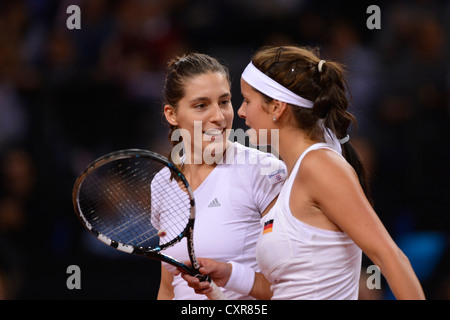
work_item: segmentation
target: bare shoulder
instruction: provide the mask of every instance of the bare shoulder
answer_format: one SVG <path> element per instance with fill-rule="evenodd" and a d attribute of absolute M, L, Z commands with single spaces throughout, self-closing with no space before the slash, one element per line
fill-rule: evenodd
<path fill-rule="evenodd" d="M 344 229 L 335 216 L 340 214 L 334 209 L 337 205 L 343 208 L 348 208 L 348 206 L 359 207 L 366 207 L 368 202 L 365 196 L 357 175 L 352 166 L 342 157 L 334 151 L 326 149 L 319 149 L 310 152 L 304 157 L 294 183 L 301 185 L 313 203 L 319 205 L 331 220 Z"/>
<path fill-rule="evenodd" d="M 298 177 L 301 173 L 303 179 L 319 179 L 322 177 L 329 181 L 331 179 L 335 178 L 337 179 L 356 177 L 356 173 L 350 164 L 341 156 L 334 151 L 324 148 L 309 151 L 303 159 L 300 167 Z"/>

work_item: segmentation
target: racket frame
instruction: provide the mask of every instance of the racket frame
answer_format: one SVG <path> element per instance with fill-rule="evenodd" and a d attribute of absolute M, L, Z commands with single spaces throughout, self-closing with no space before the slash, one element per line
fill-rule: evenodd
<path fill-rule="evenodd" d="M 74 209 L 81 223 L 102 242 L 114 248 L 123 252 L 144 256 L 168 263 L 189 274 L 198 278 L 202 281 L 210 281 L 209 276 L 200 274 L 199 270 L 200 266 L 196 258 L 193 244 L 193 240 L 195 219 L 195 200 L 192 191 L 186 178 L 176 165 L 163 156 L 155 152 L 141 149 L 124 149 L 107 154 L 94 161 L 85 168 L 76 180 L 73 188 L 72 197 Z M 149 158 L 158 162 L 169 168 L 171 172 L 175 175 L 175 179 L 180 179 L 186 188 L 190 201 L 190 213 L 189 220 L 185 228 L 179 235 L 169 242 L 155 248 L 142 247 L 138 247 L 122 244 L 106 236 L 93 228 L 84 215 L 80 207 L 78 198 L 81 186 L 86 177 L 92 172 L 103 165 L 114 160 L 125 159 L 128 158 Z M 188 253 L 192 267 L 190 267 L 184 263 L 170 256 L 163 253 L 162 250 L 172 246 L 181 241 L 185 236 L 187 239 L 187 247 Z"/>

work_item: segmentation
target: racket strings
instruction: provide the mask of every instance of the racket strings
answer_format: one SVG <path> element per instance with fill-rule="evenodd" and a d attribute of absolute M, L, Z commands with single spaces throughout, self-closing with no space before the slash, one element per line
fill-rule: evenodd
<path fill-rule="evenodd" d="M 186 226 L 190 216 L 190 210 L 191 208 L 189 195 L 180 189 L 176 181 L 174 179 L 169 185 L 164 179 L 155 179 L 153 181 L 151 190 L 152 194 L 152 213 L 153 225 L 159 230 L 162 241 L 166 238 L 166 242 L 180 236 Z"/>
<path fill-rule="evenodd" d="M 79 196 L 79 203 L 80 209 L 88 223 L 97 231 L 113 240 L 123 244 L 153 248 L 163 245 L 180 235 L 186 227 L 190 214 L 190 199 L 188 194 L 180 189 L 176 181 L 167 179 L 170 175 L 155 174 L 164 166 L 158 164 L 146 158 L 118 159 L 98 168 L 86 177 L 81 186 Z"/>

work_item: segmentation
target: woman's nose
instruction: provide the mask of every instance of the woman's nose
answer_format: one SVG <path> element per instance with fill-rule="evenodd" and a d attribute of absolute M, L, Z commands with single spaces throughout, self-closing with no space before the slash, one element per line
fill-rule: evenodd
<path fill-rule="evenodd" d="M 239 117 L 245 119 L 245 113 L 243 109 L 243 103 L 240 108 L 239 108 L 237 113 Z"/>
<path fill-rule="evenodd" d="M 215 106 L 217 107 L 214 107 L 213 113 L 211 117 L 211 121 L 222 121 L 226 118 L 225 117 L 220 107 L 219 106 Z"/>

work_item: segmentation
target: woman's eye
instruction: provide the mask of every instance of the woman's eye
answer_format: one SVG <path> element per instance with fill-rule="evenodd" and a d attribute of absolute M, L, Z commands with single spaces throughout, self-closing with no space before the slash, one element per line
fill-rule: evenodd
<path fill-rule="evenodd" d="M 221 104 L 227 106 L 229 104 L 230 104 L 231 101 L 229 100 L 225 100 L 221 101 Z"/>
<path fill-rule="evenodd" d="M 206 107 L 206 104 L 198 104 L 193 107 L 197 109 L 202 109 Z"/>

